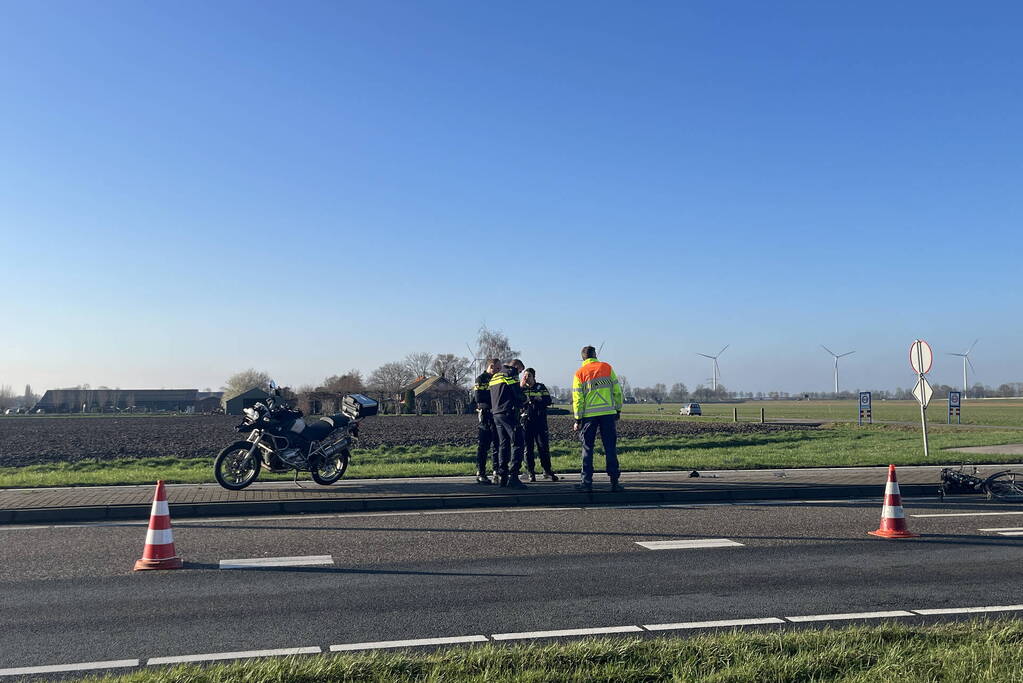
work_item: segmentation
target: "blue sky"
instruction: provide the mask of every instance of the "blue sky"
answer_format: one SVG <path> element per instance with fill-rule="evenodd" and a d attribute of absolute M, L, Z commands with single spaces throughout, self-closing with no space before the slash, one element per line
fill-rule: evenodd
<path fill-rule="evenodd" d="M 732 344 L 721 360 L 723 384 L 737 390 L 830 390 L 831 359 L 818 345 L 858 352 L 842 362 L 842 388 L 911 386 L 906 349 L 919 336 L 939 353 L 932 380 L 955 383 L 961 366 L 948 355 L 981 338 L 973 357 L 981 382 L 1023 381 L 1020 289 L 1023 74 L 1019 3 L 778 3 L 178 2 L 4 2 L 0 38 L 0 260 L 5 288 L 0 383 L 41 389 L 69 385 L 217 387 L 234 371 L 256 366 L 295 386 L 356 366 L 366 371 L 412 351 L 459 352 L 483 322 L 504 331 L 549 384 L 567 384 L 582 344 L 606 342 L 604 356 L 636 384 L 683 381 L 691 388 L 709 378 L 709 362 L 695 355 Z"/>

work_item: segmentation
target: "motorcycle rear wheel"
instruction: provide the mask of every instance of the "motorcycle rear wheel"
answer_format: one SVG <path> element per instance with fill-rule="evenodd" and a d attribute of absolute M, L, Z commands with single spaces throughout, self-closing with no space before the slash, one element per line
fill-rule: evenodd
<path fill-rule="evenodd" d="M 323 485 L 329 485 L 334 483 L 343 477 L 348 467 L 350 456 L 350 451 L 346 448 L 326 459 L 321 459 L 311 467 L 310 471 L 312 479 L 318 484 Z"/>
<path fill-rule="evenodd" d="M 253 444 L 247 441 L 237 441 L 221 451 L 215 459 L 214 471 L 217 482 L 223 487 L 230 490 L 242 490 L 257 479 L 261 465 L 261 459 L 257 451 L 246 463 L 246 457 Z"/>

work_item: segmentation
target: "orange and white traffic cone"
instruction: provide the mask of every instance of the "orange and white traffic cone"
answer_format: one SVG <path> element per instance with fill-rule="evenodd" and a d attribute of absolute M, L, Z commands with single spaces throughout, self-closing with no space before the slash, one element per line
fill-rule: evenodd
<path fill-rule="evenodd" d="M 882 515 L 879 530 L 867 532 L 870 534 L 885 538 L 908 538 L 916 537 L 920 535 L 909 532 L 906 525 L 905 515 L 902 506 L 900 489 L 897 481 L 895 465 L 889 465 L 888 479 L 882 509 Z"/>
<path fill-rule="evenodd" d="M 183 567 L 182 561 L 176 554 L 172 533 L 171 524 L 164 482 L 160 479 L 157 483 L 146 540 L 143 557 L 135 563 L 134 570 L 171 569 L 178 569 Z"/>

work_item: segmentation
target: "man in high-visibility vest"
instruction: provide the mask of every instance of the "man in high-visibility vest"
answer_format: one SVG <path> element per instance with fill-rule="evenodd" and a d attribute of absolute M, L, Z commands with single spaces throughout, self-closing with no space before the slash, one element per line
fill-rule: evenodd
<path fill-rule="evenodd" d="M 599 430 L 606 458 L 606 469 L 611 481 L 611 491 L 616 492 L 624 490 L 619 482 L 620 472 L 616 447 L 617 437 L 616 422 L 619 418 L 623 404 L 623 394 L 617 377 L 611 365 L 597 360 L 595 347 L 587 346 L 581 350 L 582 364 L 573 377 L 573 410 L 575 419 L 574 430 L 578 432 L 582 443 L 582 481 L 574 487 L 582 491 L 592 491 L 593 455 L 596 436 Z"/>

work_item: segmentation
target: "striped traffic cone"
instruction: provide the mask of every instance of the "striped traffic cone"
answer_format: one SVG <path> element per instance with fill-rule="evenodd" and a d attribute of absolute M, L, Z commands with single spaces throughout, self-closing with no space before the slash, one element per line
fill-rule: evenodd
<path fill-rule="evenodd" d="M 143 557 L 135 563 L 134 570 L 169 569 L 178 569 L 183 567 L 181 559 L 177 557 L 174 545 L 168 506 L 164 482 L 160 479 L 157 483 L 146 540 Z"/>
<path fill-rule="evenodd" d="M 885 538 L 907 538 L 918 537 L 919 535 L 908 531 L 902 506 L 899 486 L 897 482 L 895 464 L 889 465 L 888 479 L 882 509 L 882 515 L 879 529 L 867 533 Z"/>

